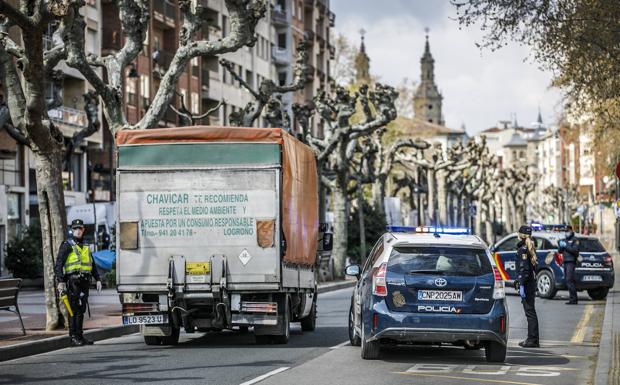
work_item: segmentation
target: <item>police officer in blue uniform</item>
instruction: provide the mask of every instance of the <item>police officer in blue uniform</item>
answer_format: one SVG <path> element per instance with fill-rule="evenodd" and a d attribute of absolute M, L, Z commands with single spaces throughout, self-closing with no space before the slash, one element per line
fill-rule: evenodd
<path fill-rule="evenodd" d="M 528 325 L 528 335 L 526 340 L 519 342 L 519 346 L 529 348 L 539 348 L 539 331 L 537 314 L 535 308 L 536 282 L 536 273 L 537 259 L 535 245 L 531 237 L 532 231 L 531 227 L 527 226 L 523 226 L 519 229 L 518 236 L 520 241 L 517 245 L 517 258 L 519 262 L 518 280 L 519 286 L 519 291 Z"/>
<path fill-rule="evenodd" d="M 575 268 L 577 260 L 579 256 L 579 242 L 576 238 L 572 226 L 567 226 L 568 235 L 565 239 L 558 241 L 559 251 L 563 256 L 563 262 L 566 285 L 569 292 L 569 301 L 565 304 L 574 305 L 578 304 L 578 299 L 575 282 Z"/>

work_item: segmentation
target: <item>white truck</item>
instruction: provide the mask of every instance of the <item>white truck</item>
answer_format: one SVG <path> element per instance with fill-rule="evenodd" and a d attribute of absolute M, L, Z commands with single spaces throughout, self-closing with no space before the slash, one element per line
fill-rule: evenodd
<path fill-rule="evenodd" d="M 117 190 L 117 289 L 121 293 L 124 324 L 139 324 L 146 344 L 177 344 L 181 326 L 188 333 L 236 328 L 247 331 L 251 325 L 258 343 L 288 343 L 291 322 L 299 321 L 304 331 L 314 330 L 316 317 L 316 286 L 317 252 L 319 236 L 317 178 L 316 162 L 312 150 L 281 129 L 219 127 L 185 127 L 177 128 L 120 131 L 116 137 L 118 149 Z"/>

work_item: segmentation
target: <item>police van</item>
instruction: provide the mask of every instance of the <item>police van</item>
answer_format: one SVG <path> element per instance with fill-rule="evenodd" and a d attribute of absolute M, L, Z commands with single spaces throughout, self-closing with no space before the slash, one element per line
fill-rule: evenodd
<path fill-rule="evenodd" d="M 579 255 L 575 270 L 576 287 L 578 291 L 586 290 L 591 298 L 597 300 L 605 299 L 609 290 L 614 285 L 614 268 L 612 258 L 597 238 L 580 234 L 575 234 L 576 239 L 579 246 Z M 558 290 L 566 290 L 566 284 L 563 265 L 563 256 L 558 250 L 558 241 L 566 238 L 567 234 L 564 227 L 541 226 L 534 226 L 532 237 L 536 245 L 538 261 L 537 270 L 537 292 L 540 297 L 548 299 L 554 298 Z M 509 283 L 513 285 L 518 273 L 517 246 L 519 240 L 516 232 L 508 235 L 491 247 L 494 260 L 503 278 Z"/>

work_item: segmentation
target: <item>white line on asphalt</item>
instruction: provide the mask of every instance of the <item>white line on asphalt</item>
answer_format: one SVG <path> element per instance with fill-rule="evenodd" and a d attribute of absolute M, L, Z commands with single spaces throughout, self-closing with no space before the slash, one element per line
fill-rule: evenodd
<path fill-rule="evenodd" d="M 593 310 L 593 305 L 589 304 L 585 307 L 584 313 L 581 319 L 576 328 L 576 330 L 571 340 L 572 343 L 578 343 L 583 342 L 586 332 L 586 328 L 590 320 Z"/>
<path fill-rule="evenodd" d="M 337 345 L 331 347 L 328 349 L 337 349 L 346 345 L 350 344 L 350 342 L 348 341 L 344 341 L 346 342 L 343 342 Z"/>
<path fill-rule="evenodd" d="M 290 369 L 290 367 L 282 367 L 277 369 L 260 376 L 248 381 L 241 384 L 239 385 L 250 385 L 255 384 L 265 379 L 275 375 L 284 371 Z"/>

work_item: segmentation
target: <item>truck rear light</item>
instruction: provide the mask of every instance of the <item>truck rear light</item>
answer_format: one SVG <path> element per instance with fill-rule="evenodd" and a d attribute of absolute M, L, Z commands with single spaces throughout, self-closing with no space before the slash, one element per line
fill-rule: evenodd
<path fill-rule="evenodd" d="M 260 313 L 277 314 L 277 302 L 241 302 L 241 306 L 240 308 L 242 312 L 249 313 Z"/>
<path fill-rule="evenodd" d="M 613 259 L 611 255 L 607 255 L 604 257 L 604 261 L 605 265 L 610 266 L 608 267 L 613 267 Z"/>
<path fill-rule="evenodd" d="M 387 296 L 387 289 L 385 275 L 386 277 L 386 271 L 387 265 L 386 263 L 382 263 L 377 270 L 373 273 L 373 295 L 382 296 Z"/>
<path fill-rule="evenodd" d="M 497 267 L 493 267 L 494 278 L 495 278 L 493 294 L 493 299 L 501 299 L 505 298 L 505 285 L 501 275 Z"/>
<path fill-rule="evenodd" d="M 125 315 L 131 315 L 137 313 L 142 313 L 159 312 L 159 303 L 122 303 L 122 313 Z"/>
<path fill-rule="evenodd" d="M 555 252 L 554 257 L 555 261 L 558 266 L 563 266 L 563 255 L 561 253 L 557 252 Z"/>
<path fill-rule="evenodd" d="M 501 333 L 505 333 L 505 317 L 503 316 L 501 316 L 499 320 L 500 322 L 500 331 Z"/>

